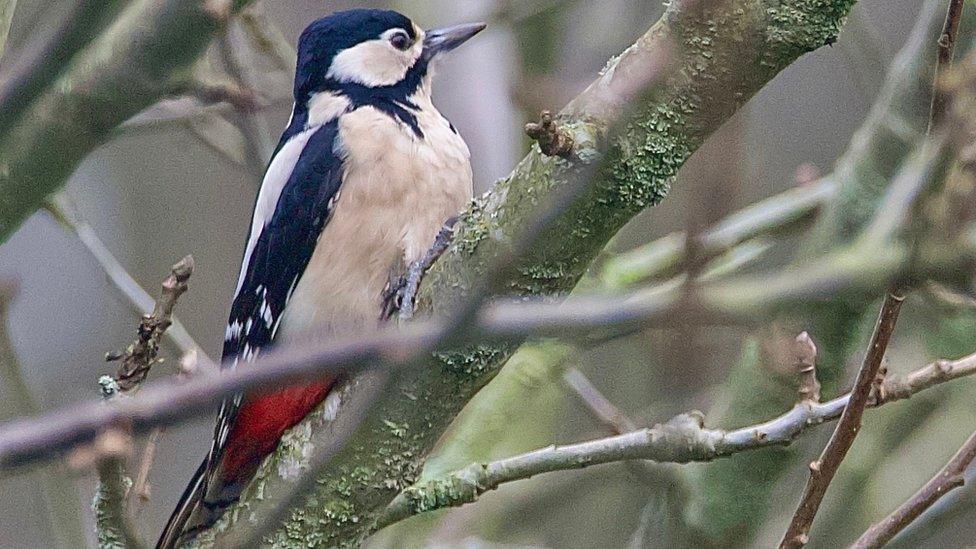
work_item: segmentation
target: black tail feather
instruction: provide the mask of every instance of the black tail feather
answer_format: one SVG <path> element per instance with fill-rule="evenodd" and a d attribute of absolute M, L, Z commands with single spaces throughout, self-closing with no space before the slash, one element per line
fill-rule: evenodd
<path fill-rule="evenodd" d="M 208 462 L 206 458 L 197 470 L 180 499 L 178 504 L 170 518 L 157 543 L 156 549 L 175 549 L 181 542 L 187 525 L 194 512 L 199 506 L 204 496 L 206 486 L 205 477 Z"/>

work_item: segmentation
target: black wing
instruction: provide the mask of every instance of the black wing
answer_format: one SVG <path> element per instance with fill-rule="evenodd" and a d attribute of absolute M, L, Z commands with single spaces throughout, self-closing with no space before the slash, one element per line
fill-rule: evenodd
<path fill-rule="evenodd" d="M 312 256 L 319 236 L 327 223 L 338 197 L 343 168 L 341 156 L 336 152 L 339 122 L 333 121 L 312 131 L 278 199 L 270 221 L 262 227 L 255 228 L 260 233 L 247 261 L 240 286 L 232 305 L 222 356 L 222 367 L 232 367 L 239 360 L 245 361 L 253 359 L 259 351 L 273 345 L 278 324 L 294 289 Z M 167 547 L 176 543 L 201 500 L 207 497 L 209 490 L 208 483 L 217 464 L 227 436 L 241 402 L 241 395 L 223 401 L 218 416 L 212 449 L 178 505 L 160 540 L 160 547 Z M 300 133 L 294 130 L 297 122 L 286 131 L 275 153 L 280 151 L 283 144 Z"/>
<path fill-rule="evenodd" d="M 313 254 L 318 238 L 328 221 L 338 197 L 343 168 L 341 156 L 335 151 L 338 134 L 338 121 L 318 127 L 309 138 L 287 182 L 282 189 L 271 219 L 262 230 L 250 255 L 242 283 L 235 297 L 228 322 L 229 327 L 223 349 L 222 364 L 226 367 L 240 360 L 251 360 L 261 350 L 273 344 L 278 324 L 290 297 Z M 224 402 L 218 421 L 215 443 L 221 444 L 238 402 Z"/>

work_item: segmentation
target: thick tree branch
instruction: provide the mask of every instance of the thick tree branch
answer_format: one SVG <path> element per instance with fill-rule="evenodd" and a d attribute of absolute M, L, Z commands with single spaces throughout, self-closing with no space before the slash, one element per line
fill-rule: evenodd
<path fill-rule="evenodd" d="M 75 56 L 58 80 L 37 97 L 0 141 L 0 241 L 6 240 L 25 218 L 42 206 L 45 198 L 60 188 L 83 158 L 110 137 L 115 127 L 172 92 L 173 82 L 189 69 L 210 42 L 215 32 L 226 24 L 225 16 L 244 7 L 248 0 L 226 2 L 227 9 L 207 9 L 210 3 L 197 0 L 137 0 L 97 39 Z"/>
<path fill-rule="evenodd" d="M 416 514 L 442 508 L 462 505 L 475 501 L 480 495 L 508 482 L 525 479 L 543 473 L 584 468 L 595 465 L 636 459 L 680 463 L 707 461 L 754 449 L 788 445 L 816 426 L 840 417 L 855 395 L 850 393 L 822 404 L 808 400 L 799 402 L 788 412 L 770 421 L 729 431 L 705 428 L 700 413 L 683 414 L 664 424 L 604 439 L 563 446 L 553 446 L 522 455 L 488 463 L 476 463 L 462 469 L 417 484 L 401 492 L 379 519 L 378 526 L 383 527 Z M 976 374 L 976 354 L 951 362 L 941 360 L 942 368 L 930 364 L 901 380 L 885 381 L 882 386 L 901 386 L 898 399 L 907 398 L 945 378 Z M 879 406 L 893 399 L 867 403 L 871 406 Z"/>

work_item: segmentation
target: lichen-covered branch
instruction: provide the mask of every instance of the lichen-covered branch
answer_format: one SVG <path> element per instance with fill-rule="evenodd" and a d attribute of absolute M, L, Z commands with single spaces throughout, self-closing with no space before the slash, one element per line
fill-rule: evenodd
<path fill-rule="evenodd" d="M 601 464 L 630 460 L 684 463 L 696 461 L 708 461 L 738 453 L 767 447 L 788 445 L 814 427 L 840 417 L 850 402 L 852 394 L 848 394 L 824 403 L 804 399 L 786 413 L 766 422 L 733 430 L 709 429 L 704 426 L 704 416 L 696 412 L 679 416 L 664 424 L 612 437 L 564 446 L 553 446 L 522 455 L 486 463 L 476 463 L 438 477 L 424 480 L 402 491 L 378 519 L 378 526 L 383 527 L 416 514 L 473 502 L 482 494 L 495 489 L 502 484 L 525 479 L 543 473 L 583 468 Z M 953 362 L 943 361 L 927 366 L 900 380 L 894 379 L 881 383 L 888 395 L 894 395 L 891 388 L 900 387 L 897 399 L 907 398 L 935 384 L 960 377 L 976 374 L 976 355 L 971 355 Z M 872 406 L 879 406 L 894 401 L 888 399 L 867 401 Z"/>
<path fill-rule="evenodd" d="M 0 241 L 4 241 L 31 214 L 42 206 L 46 197 L 60 188 L 85 156 L 109 138 L 117 125 L 171 93 L 176 80 L 189 69 L 210 42 L 215 32 L 227 23 L 227 18 L 247 4 L 247 0 L 225 1 L 226 9 L 212 9 L 215 3 L 196 0 L 136 0 L 94 41 L 74 57 L 60 77 L 39 95 L 12 127 L 0 137 Z"/>
<path fill-rule="evenodd" d="M 93 460 L 98 473 L 99 480 L 92 505 L 97 529 L 99 549 L 141 549 L 143 545 L 127 511 L 125 503 L 126 494 L 131 487 L 131 481 L 124 473 L 124 461 L 131 451 L 131 441 L 127 435 L 115 430 L 108 430 L 97 439 L 88 456 L 76 460 L 88 459 Z"/>
<path fill-rule="evenodd" d="M 427 274 L 419 295 L 419 310 L 437 316 L 448 314 L 476 288 L 497 256 L 528 226 L 539 208 L 597 162 L 603 164 L 586 191 L 551 224 L 504 284 L 511 293 L 560 295 L 570 291 L 611 236 L 637 213 L 662 200 L 679 167 L 712 132 L 777 73 L 801 55 L 834 40 L 854 0 L 735 0 L 719 2 L 673 1 L 662 20 L 609 66 L 600 79 L 556 117 L 571 133 L 576 147 L 574 161 L 544 156 L 535 148 L 510 175 L 477 202 L 461 217 L 454 243 Z M 353 545 L 373 530 L 373 520 L 399 489 L 416 479 L 426 454 L 463 405 L 493 376 L 512 350 L 507 346 L 480 347 L 446 354 L 417 375 L 394 379 L 395 389 L 382 397 L 346 448 L 332 460 L 317 492 L 266 542 L 284 546 L 312 541 L 326 545 Z M 628 74 L 644 71 L 664 44 L 674 44 L 674 75 L 635 109 L 627 92 Z M 274 501 L 251 499 L 242 500 L 240 516 L 260 516 L 274 508 Z M 256 479 L 256 485 L 288 484 L 276 471 L 276 458 L 272 458 Z M 624 107 L 635 113 L 631 121 L 610 136 L 606 133 Z M 248 526 L 243 522 L 226 521 L 217 527 L 218 532 Z M 308 444 L 322 443 L 312 432 Z"/>

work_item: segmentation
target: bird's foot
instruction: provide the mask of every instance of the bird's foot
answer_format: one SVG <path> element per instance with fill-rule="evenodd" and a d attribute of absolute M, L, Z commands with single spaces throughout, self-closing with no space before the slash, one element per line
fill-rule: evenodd
<path fill-rule="evenodd" d="M 395 313 L 399 319 L 408 320 L 412 317 L 415 311 L 415 301 L 421 283 L 426 272 L 448 247 L 453 238 L 457 218 L 453 217 L 447 220 L 435 239 L 434 243 L 422 259 L 411 263 L 405 274 L 392 274 L 383 297 L 383 319 L 390 319 Z"/>

